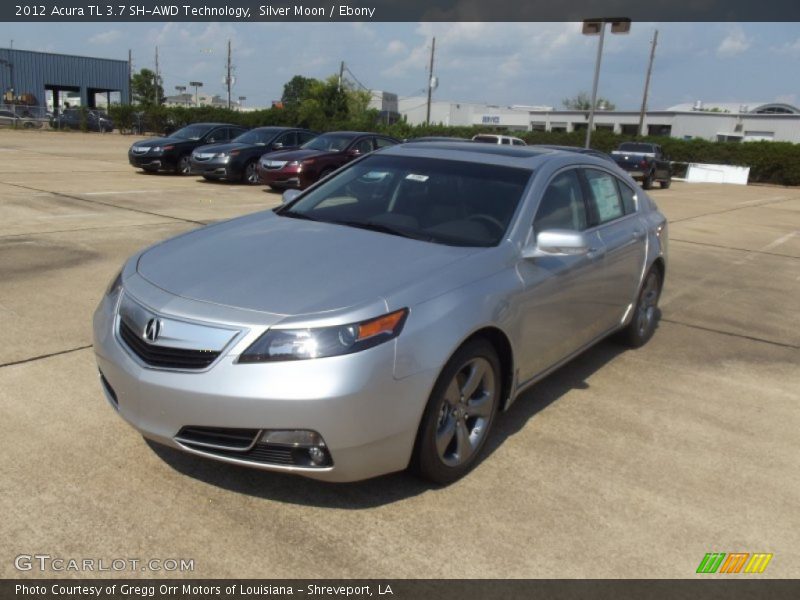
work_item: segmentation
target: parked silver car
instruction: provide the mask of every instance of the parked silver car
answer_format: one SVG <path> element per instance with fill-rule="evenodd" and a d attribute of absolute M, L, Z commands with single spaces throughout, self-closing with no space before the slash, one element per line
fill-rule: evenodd
<path fill-rule="evenodd" d="M 520 392 L 599 340 L 616 331 L 632 346 L 642 346 L 655 331 L 658 301 L 666 270 L 667 224 L 650 198 L 622 171 L 608 161 L 571 152 L 474 144 L 429 142 L 397 145 L 359 159 L 303 192 L 287 191 L 283 206 L 189 232 L 133 255 L 110 285 L 94 316 L 94 344 L 104 393 L 119 414 L 149 439 L 192 453 L 226 462 L 335 481 L 358 480 L 412 467 L 424 477 L 442 484 L 459 478 L 476 464 L 498 412 L 508 407 Z"/>

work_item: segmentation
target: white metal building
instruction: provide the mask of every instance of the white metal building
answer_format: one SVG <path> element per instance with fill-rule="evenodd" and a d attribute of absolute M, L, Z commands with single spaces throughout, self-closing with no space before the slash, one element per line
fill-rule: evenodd
<path fill-rule="evenodd" d="M 767 140 L 800 143 L 800 108 L 785 103 L 765 102 L 733 103 L 707 103 L 698 102 L 678 105 L 663 110 L 647 111 L 644 121 L 644 134 L 649 135 L 662 135 L 686 139 L 698 138 L 715 141 L 744 141 Z M 544 106 L 516 106 L 504 107 L 486 104 L 433 101 L 431 107 L 431 123 L 453 126 L 481 126 L 503 128 L 514 131 L 562 131 L 567 132 L 585 130 L 588 123 L 588 111 L 558 110 Z M 630 135 L 638 134 L 639 111 L 595 111 L 595 129 Z M 426 97 L 399 99 L 399 111 L 402 118 L 413 124 L 424 124 L 426 115 Z"/>

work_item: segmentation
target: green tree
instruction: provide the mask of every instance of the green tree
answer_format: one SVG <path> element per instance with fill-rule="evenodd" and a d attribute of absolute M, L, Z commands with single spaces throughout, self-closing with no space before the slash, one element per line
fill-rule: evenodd
<path fill-rule="evenodd" d="M 164 92 L 161 80 L 157 81 L 156 75 L 151 69 L 142 68 L 140 72 L 132 75 L 131 82 L 131 88 L 134 103 L 140 104 L 146 106 L 160 105 L 165 101 Z"/>
<path fill-rule="evenodd" d="M 589 110 L 591 106 L 591 98 L 589 94 L 585 92 L 579 92 L 577 95 L 571 98 L 567 98 L 562 101 L 563 106 L 569 110 Z M 617 106 L 609 100 L 600 96 L 596 97 L 595 110 L 614 110 Z"/>
<path fill-rule="evenodd" d="M 309 97 L 310 91 L 313 84 L 316 80 L 311 78 L 307 78 L 300 75 L 296 75 L 288 82 L 284 86 L 283 94 L 281 100 L 285 108 L 290 109 L 295 109 L 305 100 Z"/>

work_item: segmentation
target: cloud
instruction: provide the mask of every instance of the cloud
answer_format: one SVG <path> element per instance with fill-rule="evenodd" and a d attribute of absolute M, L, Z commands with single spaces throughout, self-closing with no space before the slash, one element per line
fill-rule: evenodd
<path fill-rule="evenodd" d="M 88 38 L 88 42 L 91 44 L 101 45 L 105 45 L 113 43 L 119 40 L 123 37 L 123 33 L 119 30 L 110 30 L 98 33 Z"/>
<path fill-rule="evenodd" d="M 798 38 L 792 42 L 787 42 L 782 45 L 777 47 L 773 47 L 772 50 L 778 53 L 798 57 L 800 57 L 800 38 Z"/>
<path fill-rule="evenodd" d="M 728 34 L 720 43 L 716 52 L 718 57 L 723 58 L 730 58 L 738 55 L 748 50 L 751 46 L 751 40 L 747 37 L 742 29 L 737 27 L 731 30 Z"/>
<path fill-rule="evenodd" d="M 409 52 L 406 44 L 399 40 L 393 40 L 388 43 L 386 47 L 385 54 L 390 55 L 398 55 L 403 54 Z"/>

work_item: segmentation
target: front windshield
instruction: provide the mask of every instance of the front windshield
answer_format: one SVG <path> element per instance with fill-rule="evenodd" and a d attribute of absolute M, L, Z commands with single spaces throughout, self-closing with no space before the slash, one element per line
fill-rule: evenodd
<path fill-rule="evenodd" d="M 280 130 L 278 129 L 254 129 L 246 132 L 231 140 L 236 143 L 259 145 L 266 145 L 273 139 Z"/>
<path fill-rule="evenodd" d="M 317 137 L 302 145 L 301 148 L 305 149 L 318 150 L 328 152 L 339 152 L 345 149 L 355 137 L 349 135 L 325 134 Z"/>
<path fill-rule="evenodd" d="M 451 160 L 380 155 L 372 155 L 347 168 L 319 187 L 309 192 L 297 201 L 278 211 L 283 216 L 335 223 L 431 242 L 457 246 L 495 246 L 502 240 L 512 220 L 533 171 L 526 169 Z"/>
<path fill-rule="evenodd" d="M 172 133 L 170 136 L 175 138 L 189 140 L 198 140 L 211 130 L 213 126 L 196 124 L 194 124 L 182 128 Z"/>

